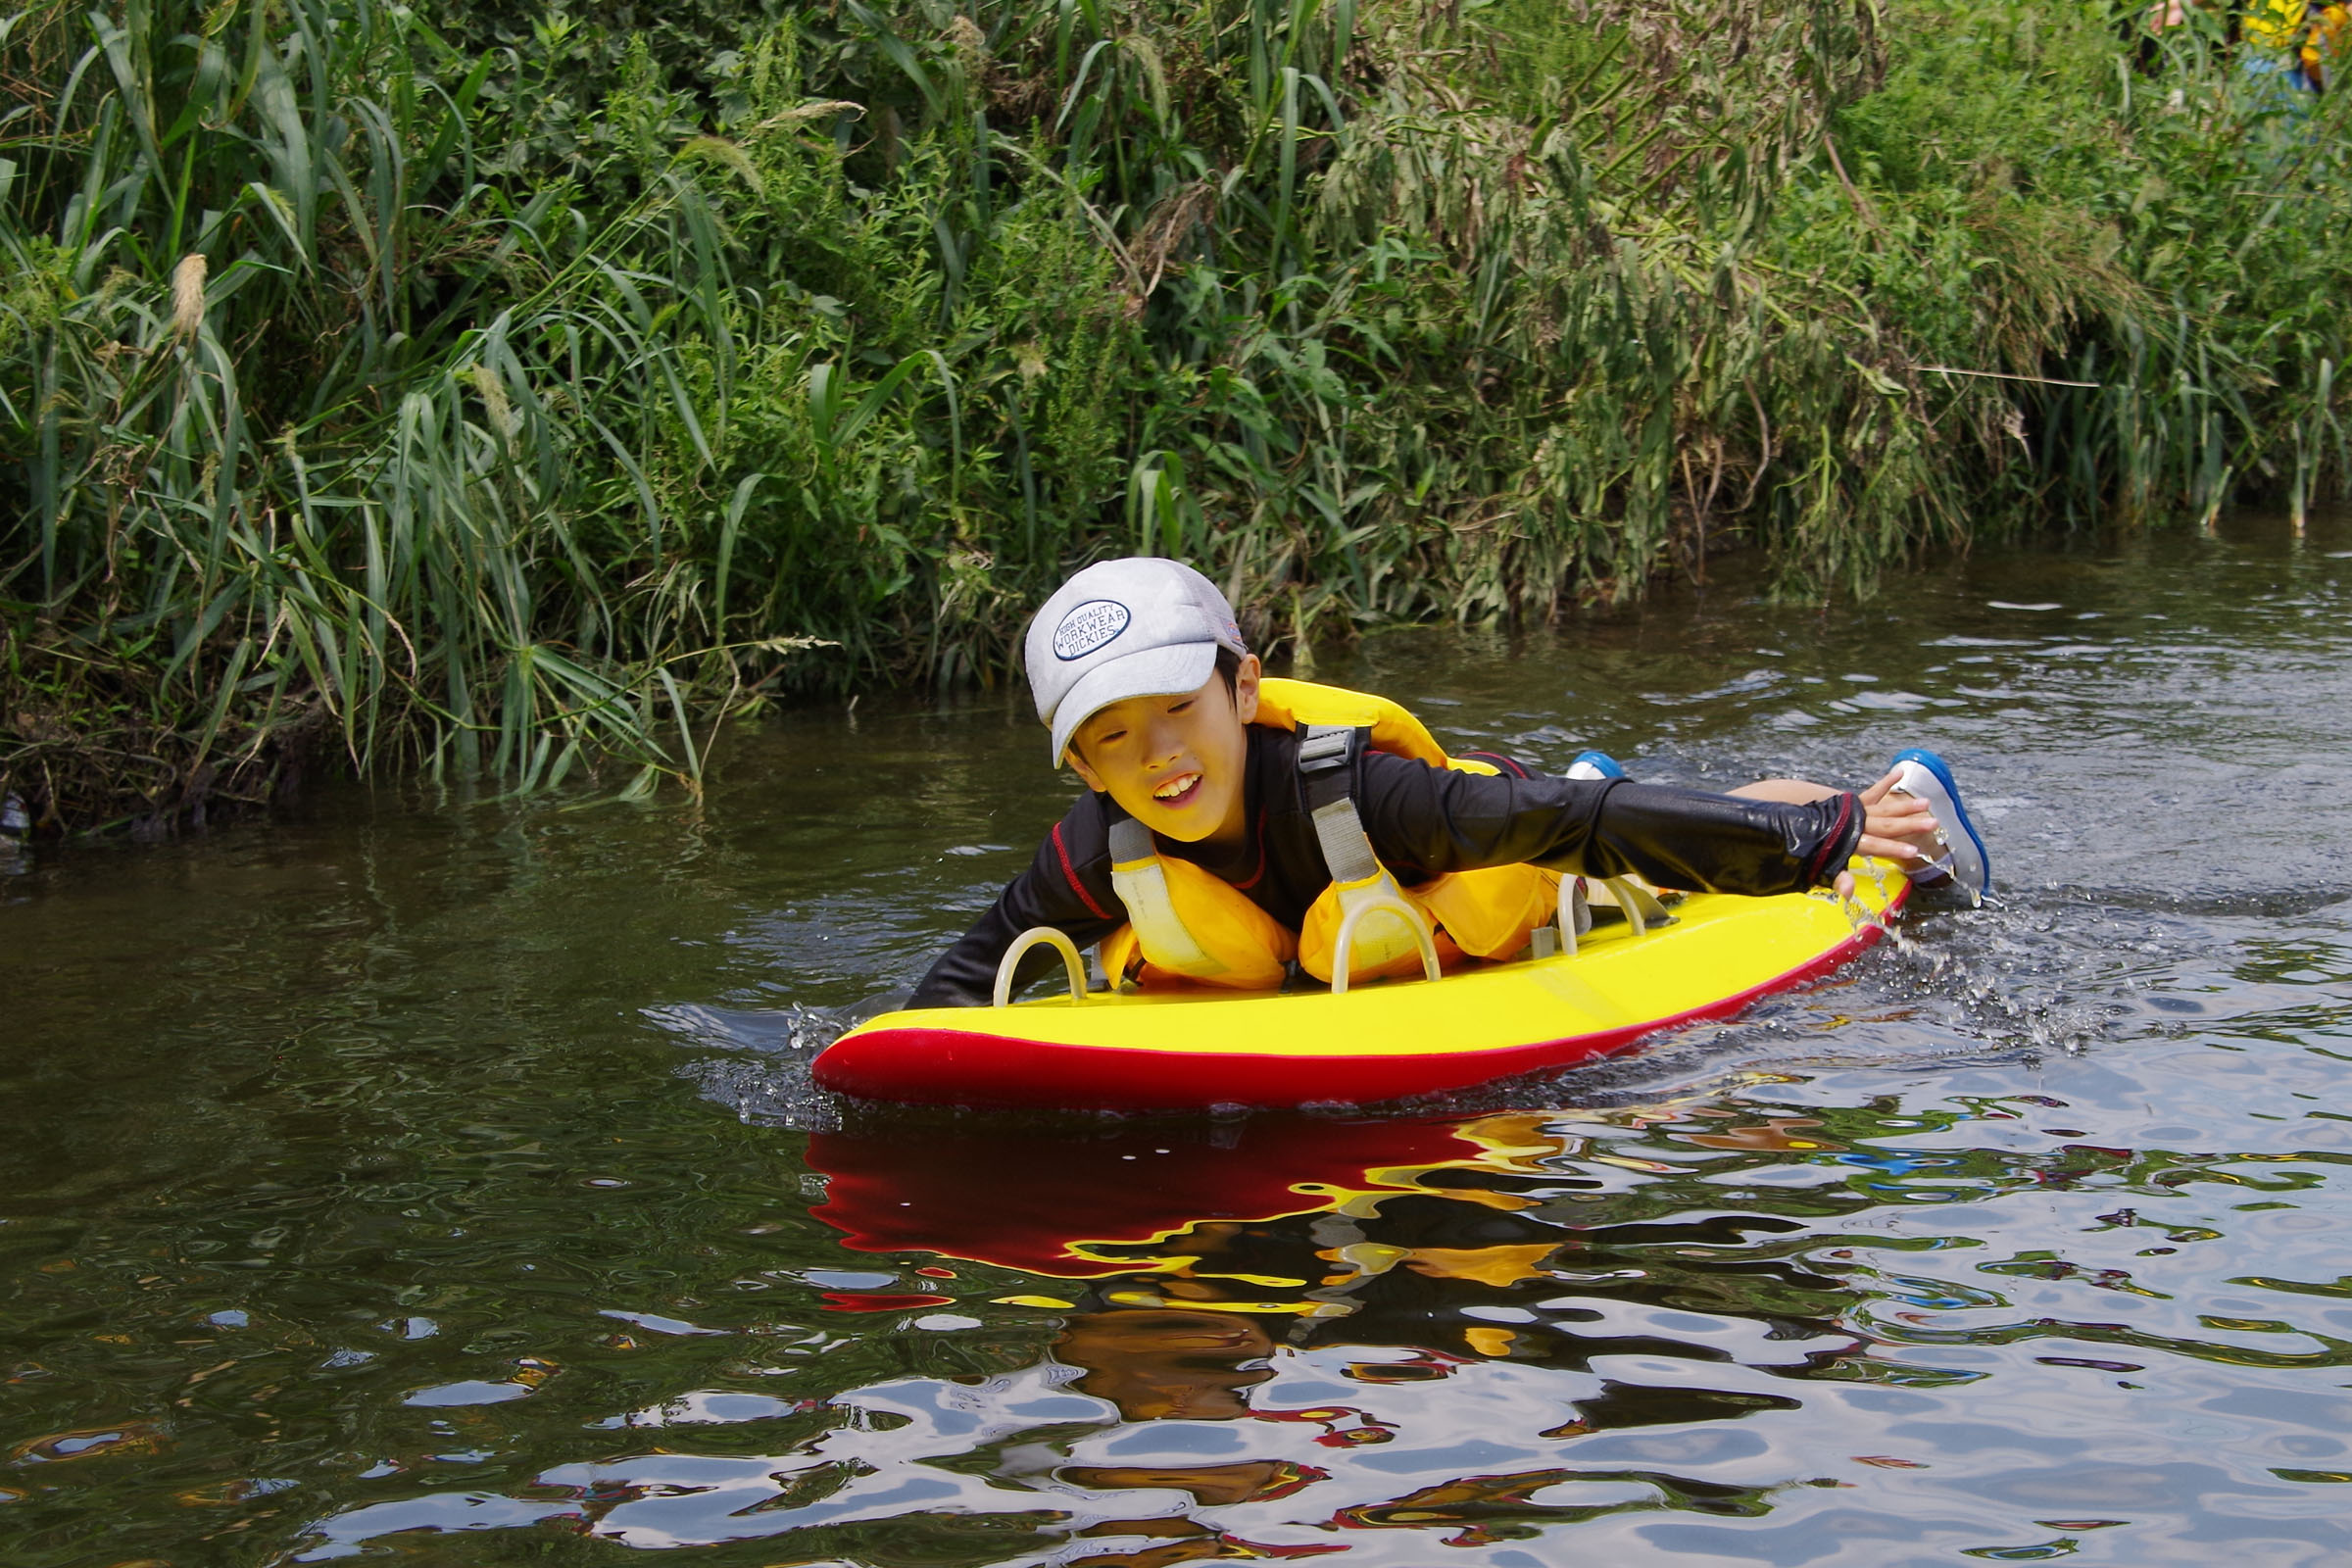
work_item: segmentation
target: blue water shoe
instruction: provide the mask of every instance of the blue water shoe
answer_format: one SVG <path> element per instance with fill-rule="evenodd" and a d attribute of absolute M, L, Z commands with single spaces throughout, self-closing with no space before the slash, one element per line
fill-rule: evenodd
<path fill-rule="evenodd" d="M 1907 872 L 1912 880 L 1923 887 L 1936 887 L 1948 879 L 1965 891 L 1974 905 L 1990 889 L 1989 858 L 1983 840 L 1962 804 L 1959 789 L 1947 763 L 1934 751 L 1912 747 L 1896 754 L 1892 765 L 1900 774 L 1893 788 L 1928 803 L 1942 830 L 1948 853 L 1932 865 Z"/>
<path fill-rule="evenodd" d="M 1570 779 L 1591 780 L 1623 778 L 1627 776 L 1624 767 L 1607 754 L 1596 750 L 1588 750 L 1579 754 L 1572 761 L 1564 775 Z"/>

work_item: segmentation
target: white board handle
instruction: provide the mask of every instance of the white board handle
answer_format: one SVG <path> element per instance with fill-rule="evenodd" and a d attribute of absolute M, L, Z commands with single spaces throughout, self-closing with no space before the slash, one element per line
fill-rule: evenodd
<path fill-rule="evenodd" d="M 1397 896 L 1366 890 L 1347 901 L 1349 906 L 1341 923 L 1334 945 L 1335 950 L 1331 995 L 1345 995 L 1348 989 L 1351 947 L 1359 921 L 1368 913 L 1389 912 L 1402 918 L 1415 937 L 1428 980 L 1439 980 L 1442 970 L 1429 924 L 1420 911 Z"/>
<path fill-rule="evenodd" d="M 1062 955 L 1069 985 L 1071 1005 L 1081 1004 L 1086 1001 L 1088 989 L 1084 959 L 1070 938 L 1058 928 L 1039 925 L 1022 933 L 1007 950 L 1000 963 L 994 985 L 993 1005 L 1001 1008 L 1008 1005 L 1016 968 L 1029 950 L 1040 945 L 1053 946 Z"/>

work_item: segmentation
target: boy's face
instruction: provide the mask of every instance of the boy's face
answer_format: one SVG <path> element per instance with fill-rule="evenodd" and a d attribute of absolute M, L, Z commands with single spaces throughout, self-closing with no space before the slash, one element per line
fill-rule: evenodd
<path fill-rule="evenodd" d="M 1181 842 L 1239 842 L 1247 831 L 1244 778 L 1248 746 L 1245 725 L 1256 715 L 1260 663 L 1254 655 L 1244 657 L 1229 698 L 1223 678 L 1214 674 L 1196 692 L 1129 699 L 1099 710 L 1073 732 L 1068 760 L 1091 789 L 1108 793 L 1121 808 L 1151 830 Z"/>

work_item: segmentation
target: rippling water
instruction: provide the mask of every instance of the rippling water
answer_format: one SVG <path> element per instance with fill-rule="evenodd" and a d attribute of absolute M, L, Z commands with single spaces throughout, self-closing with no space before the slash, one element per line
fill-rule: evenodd
<path fill-rule="evenodd" d="M 1997 907 L 1930 914 L 1832 981 L 1617 1061 L 1438 1103 L 1324 1115 L 1033 1123 L 844 1106 L 810 1089 L 806 1062 L 859 999 L 906 983 L 1013 870 L 1063 797 L 1006 699 L 794 717 L 736 737 L 705 807 L 336 794 L 296 819 L 152 851 L 81 851 L 0 865 L 0 1062 L 14 1135 L 0 1149 L 0 1560 L 12 1565 L 620 1562 L 627 1547 L 704 1564 L 1131 1564 L 1330 1556 L 1356 1563 L 2167 1561 L 2352 1561 L 2352 527 L 2245 520 L 2222 535 L 1980 555 L 1827 613 L 1764 607 L 1737 581 L 1537 637 L 1392 634 L 1320 673 L 1407 698 L 1444 733 L 1552 763 L 1600 745 L 1649 779 L 1723 785 L 1764 772 L 1866 780 L 1903 744 L 1934 744 L 1955 761 L 2003 884 Z"/>

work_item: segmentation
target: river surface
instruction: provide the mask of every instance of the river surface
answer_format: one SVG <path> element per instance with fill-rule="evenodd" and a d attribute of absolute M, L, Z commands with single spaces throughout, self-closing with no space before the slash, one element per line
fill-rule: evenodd
<path fill-rule="evenodd" d="M 1834 979 L 1611 1062 L 1435 1105 L 1162 1120 L 1017 1120 L 843 1105 L 810 1087 L 807 1062 L 859 999 L 906 984 L 1018 867 L 1065 801 L 1032 719 L 1004 695 L 788 716 L 732 737 L 703 806 L 338 791 L 287 818 L 162 847 L 43 852 L 1 874 L 0 1561 L 17 1568 L 297 1563 L 813 1565 L 1120 1564 L 1329 1557 L 1356 1568 L 1475 1564 L 2346 1563 L 2352 1545 L 2352 525 L 2246 518 L 2197 534 L 1977 553 L 1826 612 L 1766 605 L 1736 574 L 1540 635 L 1385 634 L 1318 673 L 1408 699 L 1451 742 L 1500 748 L 1553 767 L 1597 745 L 1646 779 L 1722 786 L 1764 773 L 1866 782 L 1905 744 L 1942 750 L 1992 848 L 1997 905 L 1928 911 Z"/>

